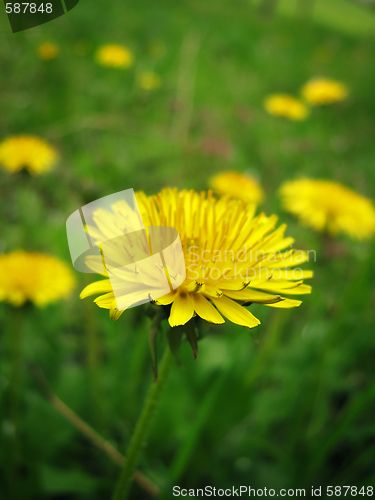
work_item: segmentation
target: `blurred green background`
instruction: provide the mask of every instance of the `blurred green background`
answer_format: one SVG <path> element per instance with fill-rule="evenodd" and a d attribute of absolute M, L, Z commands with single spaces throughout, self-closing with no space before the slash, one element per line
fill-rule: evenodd
<path fill-rule="evenodd" d="M 194 488 L 212 485 L 218 488 L 247 485 L 257 488 L 307 488 L 330 485 L 375 486 L 374 275 L 375 242 L 355 243 L 343 238 L 335 244 L 334 257 L 326 258 L 322 238 L 281 211 L 276 191 L 284 180 L 303 175 L 335 179 L 373 198 L 375 173 L 375 9 L 350 0 L 284 1 L 263 3 L 239 0 L 135 2 L 82 0 L 73 11 L 51 23 L 13 35 L 4 11 L 0 7 L 0 137 L 28 133 L 45 138 L 59 150 L 62 159 L 51 173 L 37 177 L 0 173 L 0 253 L 20 249 L 49 252 L 70 263 L 65 227 L 66 218 L 80 206 L 108 194 L 132 187 L 152 195 L 165 185 L 206 190 L 210 175 L 226 170 L 247 171 L 259 179 L 268 196 L 261 208 L 288 223 L 287 234 L 296 237 L 296 248 L 316 249 L 318 260 L 303 267 L 315 270 L 312 293 L 297 310 L 279 310 L 254 305 L 251 310 L 263 323 L 252 332 L 227 322 L 223 327 L 210 327 L 199 345 L 198 361 L 194 361 L 189 344 L 182 347 L 183 368 L 175 366 L 161 401 L 139 468 L 163 490 L 163 498 L 172 498 L 172 485 Z M 124 454 L 152 377 L 148 337 L 149 321 L 140 307 L 127 311 L 116 324 L 89 299 L 79 301 L 79 291 L 93 278 L 75 272 L 79 284 L 70 300 L 42 309 L 28 307 L 18 310 L 0 302 L 0 499 L 109 499 L 120 468 L 68 423 L 45 398 L 29 366 L 39 366 L 55 394 Z M 345 82 L 352 89 L 348 102 L 314 111 L 306 122 L 290 122 L 266 114 L 261 104 L 265 96 L 276 91 L 297 94 L 306 80 L 321 75 Z M 9 383 L 12 339 L 17 330 L 23 343 L 18 437 L 9 413 Z M 108 69 L 95 63 L 94 52 L 104 43 L 122 43 L 135 53 L 135 65 L 127 70 Z M 161 88 L 148 93 L 137 86 L 138 73 L 153 70 L 162 80 Z M 48 40 L 61 47 L 58 56 L 48 62 L 37 57 L 37 47 Z M 132 499 L 150 498 L 136 483 L 132 490 Z"/>

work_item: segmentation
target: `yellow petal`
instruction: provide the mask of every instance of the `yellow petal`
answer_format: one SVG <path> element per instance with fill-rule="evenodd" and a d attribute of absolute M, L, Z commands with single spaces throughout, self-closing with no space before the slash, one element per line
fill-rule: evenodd
<path fill-rule="evenodd" d="M 122 315 L 125 310 L 118 311 L 117 307 L 112 308 L 111 306 L 110 311 L 110 318 L 113 320 L 117 321 L 121 315 Z"/>
<path fill-rule="evenodd" d="M 192 296 L 185 291 L 183 292 L 177 293 L 171 309 L 170 315 L 168 320 L 171 327 L 183 325 L 189 321 L 193 317 L 194 313 L 194 304 Z"/>
<path fill-rule="evenodd" d="M 274 275 L 283 279 L 290 280 L 301 280 L 311 278 L 313 277 L 313 271 L 298 269 L 283 270 L 280 270 Z"/>
<path fill-rule="evenodd" d="M 293 267 L 302 264 L 308 260 L 308 254 L 304 251 L 297 250 L 299 251 L 289 252 L 276 256 L 275 260 L 269 261 L 265 260 L 263 263 L 264 267 L 271 269 L 273 268 L 286 267 Z"/>
<path fill-rule="evenodd" d="M 237 300 L 264 304 L 267 303 L 273 303 L 278 302 L 282 300 L 280 296 L 249 289 L 245 289 L 241 291 L 233 291 L 223 290 L 224 295 L 232 299 Z"/>
<path fill-rule="evenodd" d="M 194 306 L 195 312 L 203 319 L 209 322 L 216 324 L 221 324 L 225 322 L 225 321 L 220 314 L 210 302 L 200 293 L 193 294 Z"/>
<path fill-rule="evenodd" d="M 89 296 L 103 293 L 112 292 L 112 288 L 110 280 L 103 280 L 96 282 L 92 283 L 84 288 L 80 295 L 80 298 L 83 299 Z"/>
<path fill-rule="evenodd" d="M 260 322 L 257 318 L 248 311 L 245 307 L 241 306 L 232 300 L 224 296 L 218 298 L 212 298 L 212 300 L 215 305 L 224 316 L 229 320 L 234 323 L 251 328 L 258 326 Z"/>
<path fill-rule="evenodd" d="M 302 301 L 291 299 L 285 299 L 277 303 L 271 304 L 263 304 L 270 307 L 283 308 L 292 308 L 300 306 L 300 305 L 302 302 Z"/>
<path fill-rule="evenodd" d="M 189 283 L 189 284 L 185 286 L 187 291 L 193 293 L 199 291 L 204 291 L 205 289 L 205 283 L 196 280 Z"/>
<path fill-rule="evenodd" d="M 291 295 L 296 294 L 294 295 L 310 294 L 311 292 L 311 286 L 309 285 L 302 284 L 294 288 L 286 289 L 282 289 L 279 293 Z"/>
<path fill-rule="evenodd" d="M 90 256 L 86 258 L 85 257 L 85 262 L 86 266 L 94 272 L 108 277 L 108 273 L 107 272 L 104 268 L 103 263 L 101 256 Z"/>
<path fill-rule="evenodd" d="M 293 289 L 302 285 L 302 281 L 297 282 L 271 278 L 267 280 L 253 280 L 250 285 L 253 288 L 259 289 L 276 293 L 287 293 L 286 290 Z"/>
<path fill-rule="evenodd" d="M 224 289 L 233 291 L 237 291 L 242 290 L 248 286 L 250 282 L 250 280 L 247 281 L 241 280 L 230 279 L 230 275 L 229 275 L 225 277 L 227 278 L 226 279 L 220 280 L 218 280 L 218 286 L 220 289 Z"/>
<path fill-rule="evenodd" d="M 113 303 L 117 304 L 116 303 L 115 297 L 113 293 L 112 292 L 98 297 L 93 301 L 101 308 L 110 309 Z"/>
<path fill-rule="evenodd" d="M 175 291 L 171 292 L 169 292 L 169 293 L 163 296 L 153 300 L 158 305 L 168 305 L 172 303 L 175 299 L 177 292 Z"/>
<path fill-rule="evenodd" d="M 208 285 L 206 284 L 204 292 L 205 294 L 211 297 L 217 298 L 222 296 L 223 294 L 221 290 L 214 286 Z"/>

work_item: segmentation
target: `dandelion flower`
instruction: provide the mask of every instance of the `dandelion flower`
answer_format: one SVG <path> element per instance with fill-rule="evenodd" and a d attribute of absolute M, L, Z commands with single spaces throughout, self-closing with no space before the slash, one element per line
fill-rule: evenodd
<path fill-rule="evenodd" d="M 97 61 L 102 65 L 117 68 L 126 68 L 130 67 L 133 63 L 134 58 L 132 53 L 127 47 L 120 45 L 112 44 L 108 44 L 110 45 L 105 45 L 99 48 L 96 55 Z"/>
<path fill-rule="evenodd" d="M 179 233 L 184 251 L 186 277 L 182 284 L 162 297 L 153 299 L 154 304 L 165 308 L 171 327 L 185 325 L 194 315 L 214 324 L 224 323 L 224 318 L 234 323 L 251 328 L 256 327 L 260 322 L 245 306 L 255 302 L 273 307 L 288 308 L 299 306 L 301 301 L 283 296 L 310 293 L 311 287 L 302 283 L 303 279 L 311 277 L 313 272 L 292 268 L 308 260 L 306 252 L 289 249 L 294 240 L 284 236 L 286 225 L 275 228 L 278 219 L 275 215 L 268 217 L 263 213 L 255 216 L 255 206 L 225 197 L 216 200 L 210 191 L 208 193 L 166 188 L 156 195 L 148 197 L 142 192 L 135 194 L 143 222 L 146 227 L 165 225 L 176 229 Z M 104 209 L 97 210 L 92 216 L 96 226 L 87 226 L 87 232 L 98 242 L 115 237 L 119 228 L 130 228 L 129 206 L 122 200 L 112 204 L 112 212 Z M 88 285 L 81 293 L 81 298 L 99 294 L 94 301 L 101 308 L 109 309 L 111 318 L 117 320 L 124 311 L 118 310 L 110 279 L 105 279 Z M 137 279 L 142 279 L 153 300 L 151 283 L 155 280 L 155 270 L 138 265 L 124 277 L 123 294 L 127 294 L 137 275 Z M 92 256 L 86 263 L 92 270 L 110 278 L 113 271 L 103 269 L 101 258 Z M 134 293 L 133 304 L 139 303 L 139 293 Z"/>
<path fill-rule="evenodd" d="M 371 201 L 350 189 L 332 181 L 302 178 L 297 180 L 285 182 L 280 189 L 284 208 L 298 217 L 305 224 L 319 231 L 326 231 L 332 235 L 344 233 L 355 239 L 362 240 L 371 238 L 375 232 L 375 211 Z"/>
<path fill-rule="evenodd" d="M 149 91 L 154 90 L 160 87 L 161 83 L 161 81 L 160 77 L 156 74 L 152 72 L 144 72 L 139 74 L 138 79 L 139 86 L 143 89 Z"/>
<path fill-rule="evenodd" d="M 236 172 L 230 171 L 218 174 L 212 177 L 209 182 L 210 186 L 213 190 L 215 192 L 220 195 L 227 195 L 232 198 L 237 198 L 247 202 L 258 204 L 264 200 L 264 194 L 263 190 L 255 178 L 247 175 Z"/>
<path fill-rule="evenodd" d="M 303 120 L 307 118 L 309 111 L 305 104 L 301 101 L 292 96 L 284 94 L 275 94 L 266 98 L 264 102 L 264 106 L 267 112 L 272 115 L 284 117 L 293 120 Z"/>
<path fill-rule="evenodd" d="M 0 266 L 1 270 L 0 281 L 0 301 L 5 301 L 15 306 L 22 306 L 25 302 L 29 301 L 40 307 L 67 297 L 73 289 L 75 285 L 75 280 L 68 265 L 53 256 L 39 253 L 28 253 L 24 251 L 15 251 L 11 253 L 0 255 Z"/>
<path fill-rule="evenodd" d="M 323 105 L 345 100 L 348 96 L 349 92 L 347 86 L 343 83 L 323 78 L 317 78 L 306 83 L 302 90 L 302 94 L 305 100 L 312 105 Z"/>
<path fill-rule="evenodd" d="M 56 150 L 45 141 L 37 137 L 26 135 L 20 135 L 7 138 L 0 143 L 0 164 L 8 171 L 12 173 L 17 172 L 25 168 L 32 174 L 38 175 L 50 170 L 58 158 L 58 154 Z"/>
<path fill-rule="evenodd" d="M 49 60 L 53 59 L 57 56 L 59 52 L 59 48 L 56 44 L 49 42 L 45 42 L 38 47 L 38 52 L 37 50 L 38 56 L 42 59 Z"/>

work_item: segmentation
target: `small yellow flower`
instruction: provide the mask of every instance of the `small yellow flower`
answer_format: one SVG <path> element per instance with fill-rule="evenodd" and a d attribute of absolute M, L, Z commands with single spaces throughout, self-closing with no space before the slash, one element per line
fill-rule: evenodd
<path fill-rule="evenodd" d="M 209 180 L 209 184 L 213 191 L 220 195 L 227 195 L 232 198 L 236 198 L 248 202 L 258 204 L 262 202 L 264 198 L 264 194 L 263 190 L 255 178 L 247 175 L 236 172 L 230 171 L 218 174 L 214 176 Z"/>
<path fill-rule="evenodd" d="M 138 79 L 139 86 L 143 89 L 149 91 L 154 90 L 160 87 L 161 83 L 161 81 L 160 77 L 156 74 L 152 72 L 144 72 L 139 74 Z"/>
<path fill-rule="evenodd" d="M 99 48 L 96 55 L 97 61 L 102 65 L 117 68 L 126 68 L 130 67 L 133 63 L 134 59 L 132 52 L 126 47 L 121 45 L 112 44 L 108 44 L 103 46 Z"/>
<path fill-rule="evenodd" d="M 59 48 L 56 44 L 49 42 L 45 42 L 38 47 L 38 52 L 37 50 L 38 56 L 42 59 L 49 60 L 53 59 L 57 56 L 59 52 Z"/>
<path fill-rule="evenodd" d="M 160 267 L 151 263 L 148 259 L 138 260 L 136 266 L 123 266 L 124 247 L 115 248 L 108 262 L 113 262 L 113 269 L 104 269 L 101 257 L 89 257 L 85 263 L 90 269 L 108 278 L 91 284 L 82 291 L 81 298 L 100 294 L 94 301 L 101 308 L 109 309 L 111 318 L 117 320 L 124 311 L 118 309 L 117 300 L 125 300 L 128 308 L 148 298 L 158 306 L 164 307 L 171 327 L 186 325 L 195 315 L 210 323 L 224 324 L 224 317 L 231 322 L 252 328 L 261 323 L 245 306 L 254 303 L 281 308 L 299 307 L 301 301 L 283 297 L 311 293 L 311 287 L 302 283 L 303 279 L 312 277 L 312 272 L 291 268 L 301 264 L 307 260 L 307 252 L 290 250 L 293 238 L 284 236 L 285 224 L 276 229 L 277 216 L 267 217 L 263 212 L 255 217 L 253 205 L 224 197 L 217 200 L 210 193 L 166 188 L 155 196 L 147 196 L 142 192 L 136 194 L 137 203 L 145 227 L 164 225 L 178 230 L 184 253 L 186 276 L 182 284 L 162 297 L 153 297 L 155 286 L 159 281 Z M 119 227 L 131 233 L 133 223 L 139 229 L 139 217 L 122 199 L 112 205 L 112 211 L 99 209 L 92 215 L 96 226 L 87 226 L 88 232 L 97 244 L 117 236 Z M 111 281 L 112 277 L 119 285 L 114 296 Z M 145 241 L 143 253 L 148 251 L 150 243 Z M 177 278 L 171 272 L 170 280 Z"/>
<path fill-rule="evenodd" d="M 371 238 L 375 233 L 375 210 L 371 201 L 350 189 L 332 181 L 302 178 L 297 180 L 285 182 L 281 187 L 280 192 L 284 209 L 295 215 L 305 224 L 319 231 L 326 231 L 333 235 L 340 233 L 345 233 L 355 239 L 362 240 Z"/>
<path fill-rule="evenodd" d="M 292 96 L 285 94 L 275 94 L 266 98 L 264 102 L 264 106 L 267 112 L 272 115 L 284 117 L 288 118 L 292 120 L 303 120 L 307 118 L 309 111 L 305 104 L 301 101 Z"/>
<path fill-rule="evenodd" d="M 335 81 L 323 78 L 317 78 L 306 83 L 302 90 L 302 94 L 305 100 L 312 105 L 324 105 L 344 100 L 348 97 L 349 91 L 346 85 L 340 82 Z"/>
<path fill-rule="evenodd" d="M 12 173 L 17 172 L 25 168 L 31 173 L 37 175 L 49 171 L 58 159 L 58 154 L 56 150 L 45 141 L 33 136 L 21 135 L 7 138 L 0 143 L 0 164 L 7 170 Z"/>
<path fill-rule="evenodd" d="M 59 300 L 68 296 L 75 286 L 75 280 L 69 266 L 55 257 L 49 255 L 37 253 L 29 253 L 22 251 L 16 251 L 11 253 L 0 255 L 0 301 L 5 301 L 15 306 L 22 306 L 25 302 L 29 301 L 40 307 Z"/>

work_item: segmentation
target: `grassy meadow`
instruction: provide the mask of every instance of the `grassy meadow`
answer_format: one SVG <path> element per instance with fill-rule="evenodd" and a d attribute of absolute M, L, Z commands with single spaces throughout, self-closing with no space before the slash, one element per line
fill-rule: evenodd
<path fill-rule="evenodd" d="M 252 331 L 227 321 L 222 327 L 207 324 L 196 361 L 187 342 L 181 346 L 182 368 L 176 364 L 166 385 L 138 468 L 161 489 L 160 499 L 173 499 L 172 487 L 195 488 L 250 485 L 254 488 L 307 488 L 322 486 L 322 498 L 327 485 L 375 486 L 375 335 L 375 241 L 355 242 L 343 236 L 329 242 L 282 210 L 277 190 L 283 181 L 300 176 L 333 179 L 373 199 L 375 194 L 375 10 L 350 0 L 316 0 L 316 15 L 298 14 L 296 2 L 281 0 L 274 13 L 259 14 L 259 3 L 242 0 L 135 2 L 82 1 L 69 14 L 42 26 L 13 35 L 2 5 L 0 11 L 0 141 L 11 135 L 32 134 L 44 139 L 57 149 L 61 158 L 54 169 L 45 175 L 11 174 L 0 168 L 0 254 L 19 249 L 50 253 L 71 264 L 65 225 L 67 217 L 84 204 L 123 189 L 133 188 L 150 195 L 167 186 L 205 191 L 210 176 L 228 170 L 250 173 L 259 180 L 267 196 L 260 209 L 288 224 L 287 235 L 296 238 L 295 248 L 316 251 L 316 257 L 302 267 L 314 271 L 312 295 L 304 295 L 300 308 L 284 310 L 252 305 L 251 310 L 262 322 Z M 21 309 L 0 301 L 0 500 L 109 500 L 121 467 L 88 439 L 50 403 L 49 390 L 124 455 L 152 378 L 148 331 L 150 323 L 141 306 L 127 310 L 116 323 L 89 298 L 81 301 L 78 294 L 94 277 L 73 271 L 78 284 L 69 299 L 40 309 L 27 304 Z M 347 101 L 313 110 L 306 121 L 290 121 L 265 113 L 263 99 L 274 92 L 298 95 L 305 81 L 320 75 L 344 82 L 351 90 Z M 134 65 L 125 70 L 100 66 L 95 59 L 97 48 L 106 43 L 122 43 L 134 53 Z M 161 78 L 161 86 L 151 92 L 139 87 L 139 74 L 153 70 Z M 60 53 L 52 60 L 38 58 L 38 45 L 47 41 L 57 44 Z M 151 495 L 134 482 L 131 499 L 148 499 Z M 17 395 L 11 390 L 12 366 L 19 360 Z M 160 336 L 159 355 L 166 340 Z"/>

